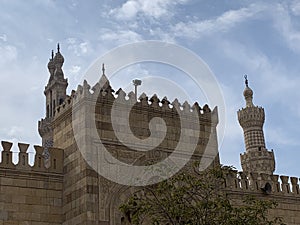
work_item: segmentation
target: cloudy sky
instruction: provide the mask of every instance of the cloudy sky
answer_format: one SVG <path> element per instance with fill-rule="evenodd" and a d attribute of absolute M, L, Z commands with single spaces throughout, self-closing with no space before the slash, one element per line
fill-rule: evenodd
<path fill-rule="evenodd" d="M 244 152 L 243 133 L 238 123 L 236 111 L 244 106 L 243 92 L 244 84 L 243 75 L 248 74 L 250 86 L 254 91 L 254 104 L 265 107 L 266 119 L 264 129 L 267 148 L 274 149 L 276 157 L 276 173 L 294 176 L 300 176 L 299 160 L 300 156 L 300 142 L 298 129 L 300 125 L 300 94 L 299 90 L 300 80 L 300 1 L 243 1 L 193 0 L 128 0 L 74 1 L 34 0 L 28 1 L 0 0 L 0 74 L 1 78 L 0 99 L 1 106 L 0 129 L 0 139 L 37 144 L 41 143 L 37 130 L 37 121 L 45 115 L 45 100 L 43 91 L 49 77 L 47 66 L 51 50 L 56 48 L 57 41 L 61 46 L 61 51 L 65 58 L 64 71 L 69 81 L 68 93 L 77 87 L 85 73 L 96 59 L 111 49 L 129 43 L 146 40 L 159 40 L 180 45 L 196 53 L 208 66 L 215 76 L 223 93 L 226 109 L 226 126 L 224 139 L 219 142 L 221 160 L 222 164 L 233 165 L 240 169 L 239 153 Z M 173 81 L 188 93 L 190 101 L 198 101 L 201 106 L 206 103 L 203 93 L 183 78 L 181 72 L 169 66 L 152 63 L 141 63 L 126 68 L 112 79 L 112 86 L 116 90 L 120 87 L 131 88 L 130 83 L 133 78 L 138 77 L 145 81 L 141 87 L 149 95 L 157 93 L 159 97 L 168 96 L 171 101 L 180 92 L 174 92 L 172 87 L 155 84 L 149 77 L 154 76 Z"/>

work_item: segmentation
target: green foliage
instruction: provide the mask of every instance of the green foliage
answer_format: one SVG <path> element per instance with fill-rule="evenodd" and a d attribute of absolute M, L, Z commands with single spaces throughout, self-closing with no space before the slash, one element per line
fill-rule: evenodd
<path fill-rule="evenodd" d="M 218 167 L 209 169 L 202 173 L 188 174 L 182 173 L 158 184 L 142 188 L 129 198 L 127 202 L 120 206 L 120 209 L 129 224 L 139 225 L 143 224 L 162 225 L 249 225 L 271 225 L 280 224 L 280 218 L 268 219 L 268 210 L 276 207 L 276 203 L 271 201 L 258 200 L 251 197 L 246 198 L 241 206 L 233 206 L 226 193 L 223 189 L 225 180 L 223 176 L 227 173 L 234 173 L 231 167 Z"/>

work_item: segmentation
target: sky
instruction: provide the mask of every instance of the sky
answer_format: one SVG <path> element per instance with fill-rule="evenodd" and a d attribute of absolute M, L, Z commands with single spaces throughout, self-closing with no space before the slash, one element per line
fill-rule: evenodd
<path fill-rule="evenodd" d="M 245 150 L 242 130 L 237 121 L 237 111 L 246 105 L 243 97 L 244 83 L 244 75 L 248 74 L 249 84 L 254 92 L 254 105 L 264 106 L 266 117 L 264 128 L 266 147 L 274 150 L 276 161 L 276 173 L 299 177 L 300 140 L 298 130 L 300 126 L 300 94 L 299 90 L 300 80 L 300 1 L 277 1 L 185 0 L 95 0 L 79 1 L 31 0 L 27 1 L 15 0 L 0 0 L 0 101 L 1 105 L 0 124 L 0 139 L 31 144 L 42 144 L 37 129 L 37 121 L 45 116 L 45 98 L 43 92 L 49 78 L 47 66 L 52 48 L 56 51 L 56 46 L 59 41 L 65 61 L 63 69 L 69 83 L 68 94 L 81 83 L 85 73 L 95 60 L 108 51 L 121 45 L 148 40 L 157 40 L 179 45 L 195 53 L 205 62 L 214 75 L 221 89 L 225 104 L 224 118 L 226 123 L 223 137 L 219 142 L 221 163 L 241 169 L 239 157 Z M 121 87 L 128 90 L 132 89 L 131 80 L 137 77 L 143 81 L 141 88 L 149 97 L 155 93 L 161 98 L 166 95 L 171 100 L 178 97 L 181 102 L 185 100 L 179 92 L 173 90 L 173 86 L 163 86 L 148 77 L 154 76 L 173 82 L 187 93 L 191 105 L 195 100 L 202 106 L 206 103 L 205 94 L 184 77 L 183 72 L 170 66 L 144 62 L 127 67 L 111 79 L 111 85 L 116 91 Z"/>

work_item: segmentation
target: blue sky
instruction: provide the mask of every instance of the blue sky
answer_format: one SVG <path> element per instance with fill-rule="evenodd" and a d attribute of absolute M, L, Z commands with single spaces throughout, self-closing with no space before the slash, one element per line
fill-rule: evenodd
<path fill-rule="evenodd" d="M 226 127 L 224 139 L 219 143 L 221 160 L 223 164 L 233 165 L 240 169 L 239 153 L 244 152 L 243 133 L 237 121 L 236 111 L 244 106 L 243 92 L 244 86 L 243 74 L 248 74 L 250 86 L 254 91 L 254 104 L 265 107 L 266 119 L 264 129 L 267 148 L 274 149 L 276 157 L 276 173 L 294 176 L 300 176 L 298 161 L 300 157 L 300 143 L 298 129 L 300 125 L 300 94 L 299 90 L 300 80 L 300 1 L 234 1 L 166 0 L 144 0 L 58 1 L 44 0 L 18 1 L 0 0 L 0 72 L 1 79 L 0 100 L 1 106 L 0 129 L 0 139 L 17 141 L 40 145 L 40 140 L 37 130 L 37 121 L 44 116 L 45 101 L 43 91 L 48 79 L 47 65 L 51 50 L 56 48 L 57 41 L 61 44 L 61 51 L 65 58 L 64 71 L 69 81 L 68 92 L 76 88 L 85 72 L 96 59 L 107 51 L 120 45 L 143 40 L 159 40 L 178 44 L 194 52 L 204 60 L 216 77 L 222 89 L 226 107 Z M 128 87 L 133 77 L 145 78 L 152 75 L 168 78 L 187 89 L 191 101 L 199 101 L 201 106 L 206 103 L 200 90 L 196 90 L 181 78 L 180 72 L 167 66 L 159 66 L 149 63 L 141 63 L 126 69 L 112 80 L 112 86 L 116 90 L 120 87 Z M 171 100 L 177 93 L 172 92 L 172 88 L 155 86 L 145 82 L 143 88 L 151 96 L 155 91 L 162 98 L 166 92 Z"/>

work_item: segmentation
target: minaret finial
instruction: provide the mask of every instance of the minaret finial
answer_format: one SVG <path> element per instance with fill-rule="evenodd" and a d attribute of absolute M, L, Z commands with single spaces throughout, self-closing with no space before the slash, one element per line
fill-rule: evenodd
<path fill-rule="evenodd" d="M 105 67 L 103 62 L 102 66 L 102 70 L 104 76 L 105 74 Z"/>
<path fill-rule="evenodd" d="M 54 51 L 52 49 L 51 56 L 52 61 L 54 58 Z"/>
<path fill-rule="evenodd" d="M 248 84 L 248 80 L 247 75 L 244 75 L 245 80 L 245 84 L 246 86 L 243 93 L 244 96 L 246 101 L 246 107 L 250 107 L 254 106 L 252 101 L 253 97 L 253 92 L 251 88 L 249 88 Z"/>
<path fill-rule="evenodd" d="M 57 47 L 57 52 L 60 53 L 60 46 L 58 42 Z"/>
<path fill-rule="evenodd" d="M 247 75 L 244 75 L 245 80 L 245 84 L 247 88 L 248 86 L 248 82 Z"/>

